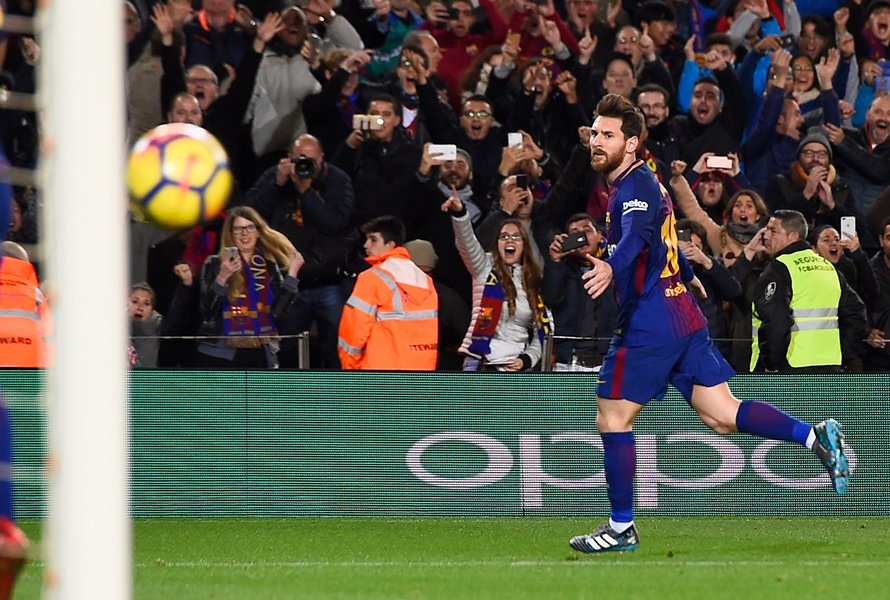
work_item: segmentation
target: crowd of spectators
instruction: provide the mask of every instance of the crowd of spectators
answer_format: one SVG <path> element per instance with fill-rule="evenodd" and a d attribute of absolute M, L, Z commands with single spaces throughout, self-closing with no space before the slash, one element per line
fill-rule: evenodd
<path fill-rule="evenodd" d="M 789 208 L 804 215 L 813 248 L 835 266 L 866 307 L 869 324 L 843 366 L 849 370 L 890 370 L 890 55 L 890 0 L 436 0 L 149 0 L 122 1 L 126 48 L 127 132 L 130 142 L 161 122 L 189 122 L 210 130 L 227 149 L 237 184 L 227 216 L 185 232 L 162 232 L 133 216 L 131 313 L 138 328 L 170 334 L 134 362 L 165 367 L 238 364 L 297 367 L 296 333 L 312 332 L 312 367 L 340 368 L 336 332 L 358 274 L 365 270 L 362 225 L 381 216 L 398 217 L 433 280 L 461 301 L 465 339 L 440 343 L 440 368 L 459 368 L 481 314 L 477 297 L 493 264 L 511 278 L 499 240 L 522 245 L 520 270 L 536 273 L 533 280 L 513 272 L 525 310 L 509 317 L 525 319 L 505 347 L 489 338 L 490 364 L 510 364 L 513 371 L 539 367 L 541 316 L 550 307 L 558 341 L 553 357 L 559 365 L 594 366 L 605 351 L 615 318 L 615 301 L 589 301 L 580 285 L 586 254 L 604 256 L 608 189 L 601 175 L 591 170 L 587 144 L 593 109 L 605 93 L 620 94 L 638 104 L 647 125 L 639 156 L 673 197 L 681 251 L 709 293 L 702 305 L 712 335 L 737 370 L 748 371 L 751 355 L 753 290 L 770 257 L 761 238 L 772 213 Z M 216 346 L 201 335 L 231 326 L 219 301 L 252 306 L 273 299 L 236 293 L 245 280 L 224 252 L 238 241 L 231 231 L 252 225 L 271 266 L 249 279 L 268 278 L 288 299 L 255 324 L 283 337 L 275 353 L 249 344 Z M 33 93 L 41 40 L 20 33 L 0 37 L 1 90 Z M 0 106 L 0 142 L 14 167 L 37 167 L 38 114 Z M 10 239 L 25 245 L 39 243 L 40 190 L 17 186 Z M 3 0 L 6 13 L 32 15 L 37 3 L 28 0 Z M 456 155 L 443 160 L 440 145 L 456 145 Z M 856 231 L 843 233 L 842 218 L 854 217 Z"/>

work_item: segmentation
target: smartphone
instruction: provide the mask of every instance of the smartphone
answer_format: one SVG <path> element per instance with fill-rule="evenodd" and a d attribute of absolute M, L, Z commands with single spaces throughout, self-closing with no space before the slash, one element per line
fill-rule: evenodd
<path fill-rule="evenodd" d="M 854 216 L 842 216 L 840 219 L 841 232 L 840 230 L 841 239 L 845 238 L 850 239 L 856 235 L 856 222 Z"/>
<path fill-rule="evenodd" d="M 568 236 L 562 242 L 562 251 L 565 252 L 586 246 L 588 243 L 587 234 L 583 232 L 569 233 Z"/>
<path fill-rule="evenodd" d="M 227 260 L 231 260 L 239 255 L 239 251 L 237 247 L 224 247 L 224 254 Z"/>
<path fill-rule="evenodd" d="M 382 117 L 370 115 L 363 115 L 359 114 L 353 116 L 353 129 L 364 131 L 374 131 L 383 129 L 384 121 Z"/>
<path fill-rule="evenodd" d="M 692 232 L 690 229 L 681 228 L 677 229 L 677 234 L 678 240 L 686 242 L 691 242 L 691 236 Z"/>
<path fill-rule="evenodd" d="M 712 169 L 728 170 L 732 169 L 733 163 L 731 159 L 727 156 L 722 156 L 714 155 L 706 158 L 705 165 L 707 168 Z"/>
<path fill-rule="evenodd" d="M 458 20 L 460 17 L 460 10 L 456 8 L 449 8 L 447 9 L 448 15 L 447 19 L 451 21 Z"/>
<path fill-rule="evenodd" d="M 524 173 L 516 174 L 516 186 L 519 188 L 528 188 L 528 175 Z"/>
<path fill-rule="evenodd" d="M 457 149 L 456 145 L 452 144 L 430 144 L 428 151 L 430 155 L 436 158 L 447 161 L 456 159 Z"/>
<path fill-rule="evenodd" d="M 890 61 L 881 62 L 882 69 L 882 73 L 875 78 L 875 88 L 877 93 L 883 92 L 890 93 Z"/>
<path fill-rule="evenodd" d="M 522 134 L 518 132 L 512 132 L 507 134 L 507 143 L 508 147 L 514 147 L 523 145 L 523 141 Z"/>

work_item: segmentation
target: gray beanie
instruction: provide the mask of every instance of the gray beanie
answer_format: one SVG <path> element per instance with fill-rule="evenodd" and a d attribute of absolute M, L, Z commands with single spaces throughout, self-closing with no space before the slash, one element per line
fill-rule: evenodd
<path fill-rule="evenodd" d="M 806 136 L 800 142 L 798 146 L 797 153 L 799 155 L 803 148 L 808 144 L 813 143 L 817 143 L 825 147 L 828 152 L 829 160 L 833 160 L 833 153 L 831 144 L 819 125 L 809 129 Z"/>

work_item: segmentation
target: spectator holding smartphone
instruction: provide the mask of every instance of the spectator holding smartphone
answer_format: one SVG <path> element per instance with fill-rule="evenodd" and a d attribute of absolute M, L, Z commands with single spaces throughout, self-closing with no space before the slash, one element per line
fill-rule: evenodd
<path fill-rule="evenodd" d="M 218 336 L 215 340 L 202 341 L 198 348 L 198 362 L 201 367 L 219 369 L 274 369 L 278 367 L 278 329 L 276 321 L 298 294 L 298 275 L 305 261 L 284 235 L 272 229 L 253 208 L 237 207 L 228 211 L 223 227 L 219 254 L 208 257 L 201 272 L 200 307 L 202 319 L 201 336 Z"/>

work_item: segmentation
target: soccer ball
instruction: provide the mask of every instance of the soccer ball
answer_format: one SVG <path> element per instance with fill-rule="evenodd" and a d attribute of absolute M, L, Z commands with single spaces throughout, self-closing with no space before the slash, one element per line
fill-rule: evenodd
<path fill-rule="evenodd" d="M 130 153 L 127 170 L 127 186 L 134 211 L 160 226 L 171 229 L 188 228 L 211 219 L 226 207 L 231 191 L 233 180 L 225 150 L 214 136 L 198 126 L 182 123 L 172 123 L 159 126 L 143 135 L 134 145 Z"/>

